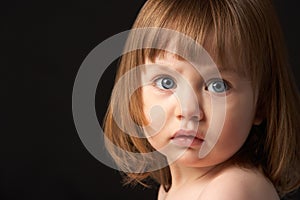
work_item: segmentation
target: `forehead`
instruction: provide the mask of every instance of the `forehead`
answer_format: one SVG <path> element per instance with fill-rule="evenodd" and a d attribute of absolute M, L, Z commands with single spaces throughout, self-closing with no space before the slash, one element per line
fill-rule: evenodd
<path fill-rule="evenodd" d="M 168 67 L 180 73 L 185 70 L 186 67 L 193 68 L 194 72 L 199 74 L 202 75 L 214 75 L 227 73 L 228 74 L 235 74 L 242 75 L 233 64 L 230 68 L 230 66 L 217 64 L 210 55 L 206 52 L 201 54 L 203 55 L 199 55 L 198 59 L 187 60 L 184 58 L 175 54 L 168 52 L 163 51 L 158 54 L 155 58 L 149 59 L 151 58 L 146 58 L 145 61 L 145 65 L 150 64 L 149 66 L 153 66 L 151 64 L 155 64 L 154 66 L 158 67 L 159 65 L 162 70 L 161 66 L 162 67 Z"/>
<path fill-rule="evenodd" d="M 246 72 L 247 67 L 242 64 L 243 58 L 237 53 L 231 49 L 232 45 L 227 42 L 220 46 L 216 40 L 215 35 L 213 32 L 205 36 L 202 41 L 198 41 L 191 38 L 187 39 L 184 37 L 173 35 L 173 32 L 169 33 L 168 32 L 165 34 L 160 34 L 160 33 L 155 36 L 154 44 L 155 48 L 143 49 L 142 52 L 144 63 L 146 59 L 147 59 L 154 63 L 162 60 L 167 61 L 175 60 L 184 61 L 188 62 L 197 67 L 200 66 L 203 68 L 203 66 L 211 66 L 215 65 L 221 71 L 227 71 L 225 70 L 233 71 L 240 74 L 244 76 L 249 73 Z"/>

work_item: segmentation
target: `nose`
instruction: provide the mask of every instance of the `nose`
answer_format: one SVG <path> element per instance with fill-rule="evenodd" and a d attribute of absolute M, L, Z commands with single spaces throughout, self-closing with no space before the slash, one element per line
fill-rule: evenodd
<path fill-rule="evenodd" d="M 190 88 L 188 89 L 182 90 L 181 92 L 177 94 L 178 101 L 178 105 L 175 112 L 176 116 L 179 120 L 183 120 L 192 121 L 198 122 L 203 119 L 204 115 L 203 111 L 201 108 L 200 103 L 195 92 Z"/>

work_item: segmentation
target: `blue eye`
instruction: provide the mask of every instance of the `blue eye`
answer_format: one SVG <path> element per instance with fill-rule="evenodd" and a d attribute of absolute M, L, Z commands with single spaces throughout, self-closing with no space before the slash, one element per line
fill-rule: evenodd
<path fill-rule="evenodd" d="M 168 77 L 161 77 L 155 80 L 155 82 L 156 86 L 160 88 L 160 89 L 164 89 L 167 90 L 176 88 L 176 86 L 177 86 L 175 82 L 172 78 Z"/>
<path fill-rule="evenodd" d="M 223 80 L 220 79 L 216 80 L 210 81 L 206 88 L 209 91 L 216 93 L 222 93 L 226 92 L 229 88 L 228 84 Z"/>

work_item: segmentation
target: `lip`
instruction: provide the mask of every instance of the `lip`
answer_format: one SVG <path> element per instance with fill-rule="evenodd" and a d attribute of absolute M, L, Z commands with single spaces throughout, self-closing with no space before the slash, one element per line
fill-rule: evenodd
<path fill-rule="evenodd" d="M 171 138 L 172 143 L 173 143 L 176 145 L 183 147 L 195 147 L 199 146 L 204 142 L 204 138 L 200 135 L 202 134 L 195 132 L 197 131 L 189 130 L 180 130 L 176 132 L 175 133 Z"/>

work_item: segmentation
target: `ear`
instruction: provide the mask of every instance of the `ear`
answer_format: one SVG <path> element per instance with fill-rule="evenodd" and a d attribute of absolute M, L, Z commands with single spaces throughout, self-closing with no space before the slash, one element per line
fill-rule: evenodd
<path fill-rule="evenodd" d="M 258 111 L 257 110 L 253 120 L 253 125 L 257 125 L 257 126 L 261 124 L 264 118 L 262 112 L 260 111 L 261 112 Z"/>
<path fill-rule="evenodd" d="M 253 125 L 257 125 L 257 126 L 261 124 L 263 120 L 263 118 L 259 117 L 255 117 L 253 121 Z"/>

